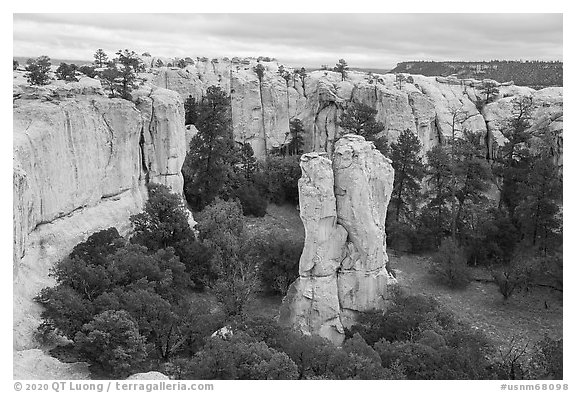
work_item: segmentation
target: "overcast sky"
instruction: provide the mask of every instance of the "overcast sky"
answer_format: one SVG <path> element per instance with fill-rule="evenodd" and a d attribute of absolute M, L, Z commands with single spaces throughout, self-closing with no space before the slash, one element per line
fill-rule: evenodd
<path fill-rule="evenodd" d="M 45 54 L 53 58 L 91 60 L 95 49 L 102 48 L 110 54 L 125 48 L 141 53 L 148 50 L 153 56 L 180 57 L 271 56 L 288 65 L 314 67 L 324 64 L 332 65 L 343 57 L 351 67 L 393 68 L 398 62 L 410 60 L 488 60 L 493 59 L 562 60 L 562 33 L 563 27 L 562 14 L 13 14 L 13 56 L 33 57 Z"/>

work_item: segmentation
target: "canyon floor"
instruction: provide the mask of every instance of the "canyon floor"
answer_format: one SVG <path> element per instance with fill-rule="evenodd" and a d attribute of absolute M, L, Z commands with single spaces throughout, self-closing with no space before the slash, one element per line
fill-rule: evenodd
<path fill-rule="evenodd" d="M 536 288 L 527 292 L 517 293 L 505 302 L 494 283 L 473 280 L 464 290 L 452 290 L 435 282 L 429 272 L 431 260 L 430 255 L 421 255 L 401 254 L 388 249 L 391 266 L 396 272 L 399 283 L 404 290 L 412 294 L 420 294 L 433 297 L 461 319 L 482 330 L 499 348 L 506 349 L 513 338 L 518 345 L 528 342 L 534 344 L 546 335 L 556 339 L 562 337 L 563 305 L 561 293 L 545 288 Z M 273 229 L 285 231 L 292 236 L 304 236 L 304 230 L 296 208 L 292 206 L 282 206 L 270 205 L 266 216 L 262 218 L 249 218 L 247 222 L 248 228 L 252 230 L 260 229 L 265 230 Z M 277 316 L 282 300 L 281 296 L 259 296 L 250 306 L 251 312 L 271 316 Z M 472 277 L 488 281 L 491 277 L 487 270 L 482 268 L 471 268 Z"/>

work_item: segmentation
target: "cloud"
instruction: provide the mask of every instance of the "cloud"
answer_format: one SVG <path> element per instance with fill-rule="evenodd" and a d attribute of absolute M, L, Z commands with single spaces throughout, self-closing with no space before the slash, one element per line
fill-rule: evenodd
<path fill-rule="evenodd" d="M 138 52 L 148 51 L 154 55 L 167 56 L 271 56 L 292 65 L 316 66 L 335 63 L 339 58 L 345 58 L 351 66 L 378 67 L 393 67 L 397 62 L 410 60 L 562 59 L 562 14 L 14 14 L 14 56 L 34 56 L 45 54 L 56 58 L 89 59 L 96 48 L 103 48 L 110 53 L 128 47 Z"/>

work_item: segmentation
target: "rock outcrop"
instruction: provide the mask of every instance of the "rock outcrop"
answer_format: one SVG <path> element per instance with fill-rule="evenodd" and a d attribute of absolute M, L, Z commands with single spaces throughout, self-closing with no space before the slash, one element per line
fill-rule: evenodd
<path fill-rule="evenodd" d="M 35 88 L 30 88 L 15 81 L 15 98 L 13 112 L 13 228 L 14 232 L 13 269 L 14 350 L 32 350 L 36 345 L 32 336 L 40 321 L 40 307 L 32 301 L 43 287 L 55 284 L 48 274 L 53 264 L 69 253 L 74 246 L 96 231 L 115 226 L 124 234 L 130 229 L 129 217 L 142 209 L 147 198 L 146 183 L 150 181 L 164 184 L 182 194 L 182 176 L 180 172 L 186 151 L 183 105 L 181 98 L 175 92 L 155 87 L 142 90 L 136 104 L 122 99 L 110 99 L 104 95 L 98 81 L 85 77 L 72 88 L 64 88 L 58 84 Z M 72 93 L 66 95 L 53 93 L 63 90 Z"/>
<path fill-rule="evenodd" d="M 363 137 L 349 134 L 342 137 L 336 143 L 332 162 L 326 153 L 308 153 L 301 157 L 302 176 L 299 182 L 300 213 L 305 229 L 305 243 L 299 266 L 299 278 L 291 285 L 282 305 L 280 323 L 294 327 L 306 334 L 318 334 L 338 344 L 344 340 L 344 326 L 350 326 L 358 312 L 384 309 L 388 295 L 388 286 L 396 281 L 386 271 L 387 256 L 385 242 L 385 217 L 392 190 L 394 173 L 391 162 L 379 153 L 372 143 L 365 141 Z"/>
<path fill-rule="evenodd" d="M 486 97 L 482 91 L 483 81 L 433 77 L 405 74 L 406 82 L 399 83 L 393 74 L 381 75 L 350 71 L 346 80 L 342 81 L 341 74 L 330 71 L 312 71 L 302 77 L 289 68 L 284 68 L 292 74 L 287 82 L 280 74 L 278 62 L 259 61 L 265 71 L 261 82 L 253 69 L 259 62 L 251 58 L 242 60 L 217 59 L 200 61 L 183 69 L 163 67 L 150 69 L 149 80 L 155 85 L 176 91 L 184 98 L 191 96 L 199 100 L 211 85 L 218 85 L 231 96 L 233 129 L 237 141 L 251 143 L 257 157 L 264 157 L 265 151 L 289 142 L 289 120 L 296 118 L 302 120 L 306 133 L 304 151 L 325 151 L 332 155 L 335 140 L 343 133 L 338 124 L 340 116 L 351 102 L 361 102 L 377 110 L 376 119 L 383 123 L 388 141 L 394 141 L 401 132 L 408 129 L 418 136 L 425 152 L 452 135 L 453 113 L 458 111 L 458 121 L 454 125 L 457 134 L 465 129 L 484 134 L 489 154 L 496 155 L 494 148 L 506 142 L 500 130 L 513 114 L 507 109 L 514 98 L 533 95 L 537 109 L 534 113 L 533 124 L 542 124 L 541 119 L 562 110 L 562 88 L 548 88 L 540 90 L 516 86 L 509 83 L 498 84 L 500 92 L 495 101 L 482 108 L 476 104 Z"/>
<path fill-rule="evenodd" d="M 85 380 L 90 378 L 89 364 L 84 362 L 68 363 L 64 363 L 48 355 L 39 349 L 32 349 L 25 351 L 15 351 L 13 354 L 13 367 L 14 379 L 23 380 Z"/>
<path fill-rule="evenodd" d="M 169 380 L 169 377 L 159 372 L 155 371 L 149 371 L 151 372 L 134 374 L 125 379 L 127 380 Z"/>

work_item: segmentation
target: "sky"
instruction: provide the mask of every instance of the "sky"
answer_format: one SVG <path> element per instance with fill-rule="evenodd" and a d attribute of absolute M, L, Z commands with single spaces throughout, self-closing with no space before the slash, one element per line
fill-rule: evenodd
<path fill-rule="evenodd" d="M 518 60 L 563 60 L 563 18 L 561 13 L 503 14 L 451 14 L 445 13 L 423 14 L 222 14 L 44 14 L 14 13 L 13 18 L 13 55 L 27 57 L 45 55 L 60 59 L 91 60 L 96 49 L 101 48 L 110 54 L 125 48 L 141 53 L 148 51 L 154 56 L 181 57 L 267 56 L 276 58 L 282 63 L 292 66 L 318 67 L 323 64 L 332 65 L 343 57 L 351 67 L 372 68 L 393 68 L 398 62 L 414 60 L 458 60 L 471 61 L 497 59 Z"/>

